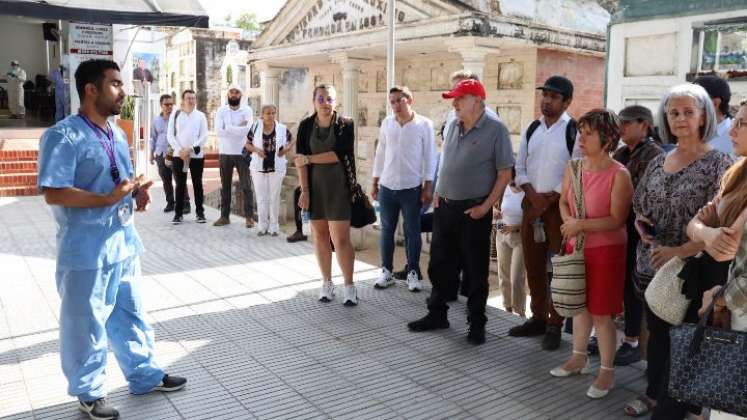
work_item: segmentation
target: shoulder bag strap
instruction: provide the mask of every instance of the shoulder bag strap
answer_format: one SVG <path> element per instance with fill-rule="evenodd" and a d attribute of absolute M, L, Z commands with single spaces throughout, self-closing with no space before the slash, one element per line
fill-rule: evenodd
<path fill-rule="evenodd" d="M 580 158 L 575 160 L 571 160 L 572 178 L 576 215 L 578 219 L 585 219 L 585 211 L 583 191 L 582 172 L 582 161 Z M 577 237 L 575 248 L 574 247 L 575 252 L 579 252 L 583 250 L 585 242 L 585 234 L 580 233 Z"/>

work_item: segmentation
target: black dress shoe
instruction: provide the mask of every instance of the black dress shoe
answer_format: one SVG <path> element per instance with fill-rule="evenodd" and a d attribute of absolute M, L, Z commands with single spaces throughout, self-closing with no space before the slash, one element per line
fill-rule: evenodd
<path fill-rule="evenodd" d="M 508 335 L 514 337 L 529 337 L 543 335 L 546 331 L 546 327 L 545 323 L 538 319 L 534 318 L 531 318 L 523 324 L 512 328 L 508 331 Z"/>
<path fill-rule="evenodd" d="M 542 346 L 543 350 L 551 351 L 559 349 L 561 338 L 561 333 L 560 326 L 552 325 L 548 325 L 546 331 L 544 339 L 543 337 Z"/>
<path fill-rule="evenodd" d="M 479 345 L 484 344 L 486 340 L 485 331 L 485 327 L 483 326 L 470 325 L 469 331 L 467 337 L 467 341 L 471 344 L 475 345 Z"/>
<path fill-rule="evenodd" d="M 408 269 L 406 264 L 405 267 L 400 271 L 395 271 L 392 275 L 394 279 L 399 280 L 406 280 L 407 278 Z"/>
<path fill-rule="evenodd" d="M 438 316 L 433 314 L 434 313 L 429 312 L 426 316 L 416 321 L 411 322 L 407 324 L 409 329 L 414 332 L 421 332 L 439 329 L 446 329 L 450 327 L 450 325 L 445 315 Z"/>
<path fill-rule="evenodd" d="M 181 216 L 175 216 L 172 221 L 172 224 L 177 225 L 182 223 L 183 221 L 183 217 Z"/>

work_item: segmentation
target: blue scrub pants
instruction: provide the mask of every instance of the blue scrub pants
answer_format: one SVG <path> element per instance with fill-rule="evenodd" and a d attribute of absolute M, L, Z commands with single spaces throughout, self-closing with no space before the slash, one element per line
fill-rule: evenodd
<path fill-rule="evenodd" d="M 144 318 L 141 295 L 139 256 L 134 256 L 122 262 L 95 270 L 57 271 L 56 276 L 58 292 L 61 298 L 60 321 L 60 347 L 62 370 L 68 381 L 68 394 L 88 402 L 107 396 L 104 386 L 108 346 L 110 344 L 133 394 L 143 394 L 151 391 L 163 378 L 165 372 L 154 362 L 154 332 Z"/>
<path fill-rule="evenodd" d="M 65 94 L 55 94 L 55 122 L 58 122 L 65 118 Z"/>

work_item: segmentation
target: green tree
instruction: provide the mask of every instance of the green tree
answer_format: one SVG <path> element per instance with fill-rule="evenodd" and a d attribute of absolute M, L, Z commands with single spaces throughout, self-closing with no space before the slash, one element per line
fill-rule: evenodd
<path fill-rule="evenodd" d="M 245 12 L 236 18 L 233 22 L 233 26 L 239 28 L 250 31 L 257 31 L 261 30 L 261 25 L 258 23 L 257 18 L 255 13 Z"/>

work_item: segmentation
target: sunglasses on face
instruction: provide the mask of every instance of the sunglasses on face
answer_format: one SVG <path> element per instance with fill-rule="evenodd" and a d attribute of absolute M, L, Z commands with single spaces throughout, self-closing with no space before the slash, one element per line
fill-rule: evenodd
<path fill-rule="evenodd" d="M 320 95 L 320 96 L 317 97 L 317 103 L 321 105 L 325 104 L 325 102 L 329 104 L 333 104 L 335 102 L 335 98 L 330 96 L 326 97 Z"/>

